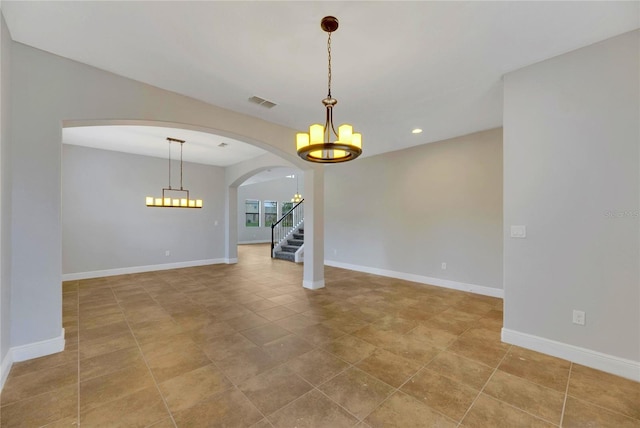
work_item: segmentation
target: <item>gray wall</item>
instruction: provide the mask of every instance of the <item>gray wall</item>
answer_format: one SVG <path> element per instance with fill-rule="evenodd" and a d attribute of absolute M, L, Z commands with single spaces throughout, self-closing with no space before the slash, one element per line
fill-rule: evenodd
<path fill-rule="evenodd" d="M 238 243 L 267 242 L 271 242 L 271 227 L 246 227 L 245 216 L 245 200 L 250 199 L 259 200 L 262 204 L 265 200 L 278 202 L 278 212 L 280 213 L 282 208 L 281 203 L 290 201 L 296 190 L 296 179 L 282 178 L 283 179 L 273 180 L 253 184 L 243 185 L 238 187 Z M 298 188 L 304 198 L 304 180 L 300 171 Z M 261 215 L 263 220 L 263 211 L 261 206 Z"/>
<path fill-rule="evenodd" d="M 509 74 L 505 77 L 504 98 L 504 122 L 505 328 L 511 330 L 640 362 L 640 220 L 638 216 L 640 187 L 639 135 L 640 131 L 639 42 L 640 32 L 636 31 L 540 63 Z M 509 225 L 527 225 L 527 239 L 508 238 Z M 572 325 L 572 309 L 586 311 L 586 326 Z"/>
<path fill-rule="evenodd" d="M 184 162 L 184 187 L 189 189 L 191 197 L 205 200 L 201 209 L 150 208 L 145 206 L 145 196 L 160 196 L 162 187 L 167 187 L 168 160 L 70 145 L 63 145 L 62 174 L 62 234 L 63 274 L 87 272 L 121 268 L 224 258 L 224 168 Z M 174 162 L 173 171 L 179 169 L 179 162 Z M 165 250 L 170 250 L 170 256 L 165 256 Z M 175 180 L 173 186 L 180 185 Z"/>
<path fill-rule="evenodd" d="M 367 158 L 345 165 L 331 165 L 326 168 L 325 243 L 325 256 L 328 260 L 363 267 L 374 268 L 495 288 L 502 288 L 502 129 L 495 129 L 461 137 Z M 447 262 L 447 270 L 441 270 L 441 262 Z"/>
<path fill-rule="evenodd" d="M 0 102 L 0 193 L 0 292 L 0 362 L 4 361 L 10 347 L 10 315 L 11 281 L 11 176 L 10 141 L 10 78 L 11 40 L 3 15 L 1 19 L 0 26 L 1 33 L 0 78 L 1 83 L 0 90 L 1 97 Z M 0 388 L 4 377 L 7 373 L 0 373 Z"/>

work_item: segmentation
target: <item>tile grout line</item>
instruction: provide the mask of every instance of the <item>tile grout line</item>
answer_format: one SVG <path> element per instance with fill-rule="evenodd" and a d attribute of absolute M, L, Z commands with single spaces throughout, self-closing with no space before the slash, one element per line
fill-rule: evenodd
<path fill-rule="evenodd" d="M 569 385 L 571 377 L 572 367 L 573 369 L 573 363 L 571 362 L 570 364 L 566 387 L 561 414 L 560 422 L 560 426 L 561 428 L 563 424 L 566 407 L 568 397 Z"/>
<path fill-rule="evenodd" d="M 467 409 L 465 413 L 460 420 L 457 425 L 457 427 L 460 427 L 463 421 L 466 417 L 478 399 L 482 394 L 484 390 L 495 374 L 498 370 L 498 368 L 502 363 L 509 353 L 513 347 L 513 345 L 510 345 L 506 352 L 498 363 L 489 377 L 482 387 L 477 395 Z"/>

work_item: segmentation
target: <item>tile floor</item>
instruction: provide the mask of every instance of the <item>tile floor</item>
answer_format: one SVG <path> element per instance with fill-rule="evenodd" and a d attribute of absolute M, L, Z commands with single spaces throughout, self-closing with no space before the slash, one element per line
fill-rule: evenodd
<path fill-rule="evenodd" d="M 326 268 L 326 288 L 315 292 L 301 289 L 302 266 L 268 258 L 268 247 L 261 245 L 239 247 L 240 263 L 68 282 L 64 284 L 63 319 L 67 339 L 65 352 L 14 365 L 1 395 L 1 427 L 214 427 L 483 427 L 640 427 L 640 384 L 562 360 L 501 343 L 502 303 L 497 299 L 334 268 Z"/>

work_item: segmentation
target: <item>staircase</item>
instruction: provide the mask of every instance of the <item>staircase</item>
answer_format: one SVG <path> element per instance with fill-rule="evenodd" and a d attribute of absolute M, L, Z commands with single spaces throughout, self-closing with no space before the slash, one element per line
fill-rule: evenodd
<path fill-rule="evenodd" d="M 304 243 L 304 228 L 298 228 L 298 230 L 292 234 L 292 237 L 287 239 L 287 243 L 282 245 L 280 251 L 274 251 L 274 258 L 295 262 L 295 254 L 300 248 Z"/>

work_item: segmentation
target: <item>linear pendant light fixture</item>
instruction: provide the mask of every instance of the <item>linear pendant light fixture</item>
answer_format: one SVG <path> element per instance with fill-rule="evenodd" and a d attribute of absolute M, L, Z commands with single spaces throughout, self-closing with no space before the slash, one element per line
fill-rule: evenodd
<path fill-rule="evenodd" d="M 189 194 L 189 190 L 183 188 L 183 167 L 182 148 L 185 141 L 169 137 L 166 138 L 169 143 L 169 186 L 162 189 L 162 198 L 146 196 L 146 206 L 151 207 L 180 208 L 202 208 L 203 204 L 202 199 L 190 199 Z M 171 144 L 175 142 L 180 143 L 180 188 L 178 189 L 171 187 Z M 181 198 L 170 197 L 171 194 L 167 195 L 167 192 L 182 192 L 183 194 Z M 186 192 L 186 198 L 183 196 Z"/>
<path fill-rule="evenodd" d="M 325 125 L 315 124 L 311 125 L 308 133 L 297 133 L 296 137 L 297 153 L 303 160 L 319 163 L 335 163 L 348 161 L 356 159 L 362 152 L 362 138 L 360 133 L 353 133 L 352 125 L 346 124 L 340 125 L 336 134 L 333 122 L 333 108 L 338 102 L 331 96 L 331 33 L 337 30 L 339 24 L 337 18 L 330 16 L 325 16 L 321 22 L 321 28 L 328 33 L 327 49 L 328 53 L 328 95 L 322 102 L 326 108 L 326 118 Z M 332 136 L 336 138 L 336 142 L 331 142 Z"/>

